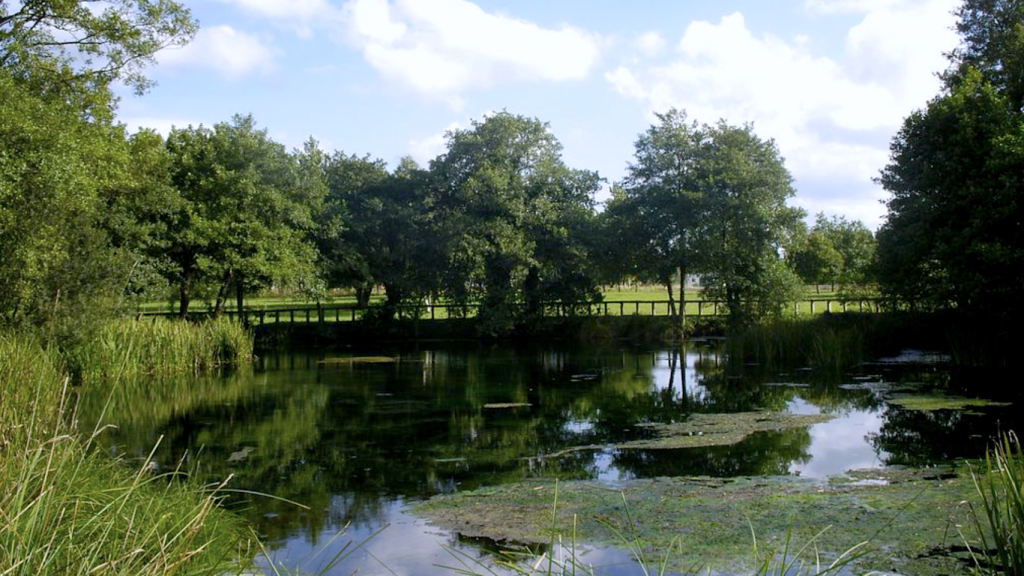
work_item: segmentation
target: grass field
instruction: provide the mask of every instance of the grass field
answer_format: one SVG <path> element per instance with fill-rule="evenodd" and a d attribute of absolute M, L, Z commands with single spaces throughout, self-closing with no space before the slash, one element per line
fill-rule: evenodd
<path fill-rule="evenodd" d="M 590 314 L 612 316 L 638 315 L 649 316 L 665 316 L 669 314 L 668 295 L 664 287 L 651 285 L 621 286 L 604 287 L 603 302 L 592 304 Z M 254 322 L 264 323 L 317 321 L 317 302 L 305 298 L 271 295 L 263 295 L 245 300 L 245 306 Z M 808 286 L 804 299 L 789 306 L 784 314 L 793 316 L 819 314 L 827 311 L 842 312 L 841 294 L 827 290 L 820 291 Z M 357 307 L 355 296 L 339 291 L 321 302 L 324 322 L 349 321 L 363 319 L 366 311 Z M 714 302 L 706 301 L 699 289 L 687 288 L 685 313 L 689 316 L 714 315 L 718 309 Z M 472 317 L 476 315 L 476 308 L 471 306 L 464 310 L 446 308 L 441 302 L 434 307 L 425 306 L 419 310 L 419 318 L 444 320 L 453 317 Z M 139 311 L 145 313 L 173 313 L 177 311 L 177 302 L 162 303 L 150 302 L 140 306 Z M 209 302 L 193 302 L 191 313 L 202 313 L 213 308 Z M 848 311 L 869 311 L 870 305 L 851 301 L 847 306 Z M 385 296 L 382 291 L 375 291 L 370 300 L 371 306 L 382 304 Z M 574 313 L 581 316 L 588 313 L 585 308 L 577 308 Z M 408 318 L 416 312 L 407 308 L 403 313 Z M 230 315 L 234 313 L 233 303 L 225 308 Z M 559 315 L 552 307 L 547 315 Z M 678 303 L 678 292 L 674 296 Z"/>

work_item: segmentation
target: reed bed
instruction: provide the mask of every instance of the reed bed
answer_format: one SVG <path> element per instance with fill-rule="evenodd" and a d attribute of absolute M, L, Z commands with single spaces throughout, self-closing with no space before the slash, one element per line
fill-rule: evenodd
<path fill-rule="evenodd" d="M 139 375 L 162 375 L 186 373 L 196 375 L 212 371 L 223 366 L 245 364 L 251 359 L 253 351 L 253 337 L 240 324 L 224 318 L 197 323 L 157 318 L 123 319 L 111 322 L 103 326 L 96 338 L 69 353 L 71 368 L 83 381 L 116 381 L 122 378 Z"/>
<path fill-rule="evenodd" d="M 219 486 L 199 486 L 179 471 L 160 475 L 150 473 L 150 462 L 131 468 L 90 448 L 92 437 L 80 434 L 69 400 L 73 395 L 60 353 L 44 348 L 32 336 L 0 334 L 0 553 L 0 574 L 5 576 L 48 574 L 239 574 L 254 554 L 255 539 L 239 518 L 217 507 Z M 144 335 L 129 333 L 123 338 L 134 350 L 158 348 L 143 345 Z M 104 374 L 123 374 L 143 363 L 133 363 L 123 355 L 118 360 L 119 369 Z M 145 359 L 150 367 L 170 368 L 179 364 L 159 363 L 152 357 Z M 113 367 L 113 355 L 92 365 Z M 206 347 L 224 350 L 223 342 Z M 132 330 L 127 322 L 121 327 Z"/>

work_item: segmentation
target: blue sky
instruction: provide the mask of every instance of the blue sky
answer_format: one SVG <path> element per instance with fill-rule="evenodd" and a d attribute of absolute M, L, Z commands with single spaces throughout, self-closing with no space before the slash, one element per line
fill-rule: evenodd
<path fill-rule="evenodd" d="M 382 158 L 392 166 L 405 154 L 425 165 L 444 149 L 444 133 L 500 109 L 546 121 L 564 147 L 563 156 L 570 167 L 596 170 L 612 183 L 623 177 L 636 137 L 655 121 L 654 113 L 676 106 L 700 122 L 753 123 L 759 136 L 775 139 L 796 182 L 793 203 L 813 214 L 822 211 L 864 221 L 872 230 L 883 221 L 885 192 L 871 181 L 887 161 L 889 143 L 905 116 L 926 104 L 940 89 L 935 74 L 945 68 L 944 53 L 957 45 L 952 14 L 959 0 L 788 0 L 782 1 L 586 0 L 184 0 L 202 27 L 190 46 L 162 51 L 150 75 L 159 85 L 143 98 L 124 93 L 119 118 L 131 127 L 153 127 L 165 134 L 170 127 L 222 122 L 237 114 L 250 114 L 279 141 L 296 148 L 312 135 L 326 149 Z"/>

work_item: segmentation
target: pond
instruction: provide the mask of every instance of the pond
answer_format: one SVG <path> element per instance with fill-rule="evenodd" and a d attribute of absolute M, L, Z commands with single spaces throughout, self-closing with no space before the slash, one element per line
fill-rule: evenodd
<path fill-rule="evenodd" d="M 1018 424 L 1019 416 L 998 397 L 991 405 L 965 405 L 962 377 L 947 370 L 938 358 L 915 355 L 864 365 L 851 372 L 822 374 L 809 370 L 775 372 L 727 363 L 719 342 L 691 342 L 681 349 L 547 348 L 472 344 L 267 355 L 252 370 L 219 378 L 192 379 L 175 384 L 141 383 L 82 397 L 80 419 L 85 425 L 114 424 L 96 440 L 104 451 L 142 462 L 152 453 L 151 469 L 165 471 L 183 469 L 207 483 L 229 478 L 226 505 L 250 521 L 267 546 L 271 561 L 292 570 L 333 574 L 448 574 L 465 559 L 490 558 L 497 544 L 440 528 L 411 513 L 410 506 L 433 496 L 541 478 L 588 481 L 613 489 L 635 479 L 689 476 L 797 476 L 823 480 L 837 473 L 896 464 L 929 465 L 982 454 L 987 439 Z M 591 550 L 587 560 L 609 575 L 638 573 L 624 551 Z"/>

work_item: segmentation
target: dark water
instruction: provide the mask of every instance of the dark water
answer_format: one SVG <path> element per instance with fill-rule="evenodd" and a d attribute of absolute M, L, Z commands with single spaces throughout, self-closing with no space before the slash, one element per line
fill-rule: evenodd
<path fill-rule="evenodd" d="M 1012 408 L 918 412 L 885 403 L 892 393 L 963 392 L 964 378 L 934 364 L 889 363 L 864 366 L 851 373 L 767 372 L 751 366 L 730 366 L 715 343 L 695 343 L 682 350 L 555 349 L 470 346 L 266 356 L 252 372 L 216 379 L 187 380 L 168 387 L 144 381 L 112 394 L 83 397 L 82 420 L 90 424 L 102 420 L 117 426 L 100 437 L 104 451 L 142 460 L 152 452 L 154 465 L 163 471 L 180 467 L 211 483 L 230 477 L 227 505 L 251 521 L 269 548 L 273 563 L 318 573 L 341 551 L 353 552 L 327 574 L 452 574 L 435 564 L 460 567 L 460 559 L 488 557 L 489 543 L 464 540 L 410 515 L 407 504 L 439 494 L 538 477 L 589 480 L 613 485 L 630 479 L 663 476 L 799 475 L 821 478 L 852 469 L 897 464 L 925 465 L 982 453 L 988 438 L 1014 425 Z M 755 433 L 736 445 L 672 450 L 616 450 L 606 446 L 651 434 L 640 423 L 681 421 L 693 413 L 726 413 L 752 410 L 836 415 L 829 423 L 781 431 Z M 591 550 L 584 559 L 612 574 L 636 573 L 626 554 L 612 550 Z M 372 355 L 398 358 L 392 362 L 319 364 L 325 358 Z M 574 446 L 600 447 L 546 457 Z M 376 533 L 363 548 L 352 550 L 353 545 Z"/>

